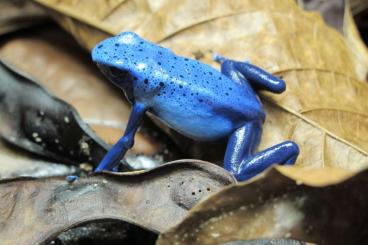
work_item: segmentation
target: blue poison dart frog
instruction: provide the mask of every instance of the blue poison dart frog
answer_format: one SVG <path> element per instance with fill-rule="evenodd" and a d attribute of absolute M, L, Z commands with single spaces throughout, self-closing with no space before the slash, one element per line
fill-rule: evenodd
<path fill-rule="evenodd" d="M 273 164 L 294 164 L 299 153 L 299 148 L 293 141 L 287 141 L 279 144 L 257 153 L 255 153 L 260 141 L 265 114 L 255 90 L 262 89 L 277 93 L 283 92 L 286 86 L 284 81 L 253 65 L 246 62 L 240 62 L 217 56 L 217 61 L 221 63 L 221 72 L 199 61 L 179 56 L 167 49 L 145 40 L 131 32 L 124 32 L 116 36 L 109 38 L 96 45 L 92 52 L 92 58 L 103 73 L 116 85 L 123 90 L 127 98 L 132 103 L 132 111 L 124 135 L 107 153 L 95 171 L 114 170 L 129 149 L 133 146 L 135 134 L 147 110 L 159 118 L 171 128 L 188 137 L 200 141 L 213 141 L 224 138 L 229 138 L 224 159 L 224 167 L 234 175 L 238 181 L 246 180 L 261 172 Z"/>

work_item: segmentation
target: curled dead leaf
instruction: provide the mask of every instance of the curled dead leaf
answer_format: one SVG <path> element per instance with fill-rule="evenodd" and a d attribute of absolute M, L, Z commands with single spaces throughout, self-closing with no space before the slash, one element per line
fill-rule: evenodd
<path fill-rule="evenodd" d="M 158 240 L 157 245 L 174 244 L 216 244 L 239 240 L 250 240 L 264 238 L 272 239 L 279 238 L 289 238 L 321 244 L 365 244 L 367 241 L 365 225 L 368 220 L 366 212 L 368 205 L 364 194 L 368 183 L 368 171 L 362 172 L 349 179 L 339 183 L 322 187 L 315 187 L 304 185 L 279 173 L 276 169 L 272 169 L 252 181 L 229 186 L 220 191 L 201 202 L 192 209 L 181 223 L 163 233 Z M 330 175 L 330 171 L 325 169 L 321 177 Z"/>
<path fill-rule="evenodd" d="M 68 104 L 54 97 L 41 87 L 29 78 L 18 72 L 15 68 L 1 60 L 0 63 L 0 107 L 1 121 L 0 133 L 1 137 L 10 143 L 26 150 L 51 159 L 65 163 L 74 164 L 82 162 L 88 162 L 97 165 L 107 151 L 107 145 L 96 136 L 93 132 L 80 118 L 77 112 Z"/>
<path fill-rule="evenodd" d="M 48 178 L 40 179 L 22 178 L 0 181 L 0 196 L 3 201 L 0 204 L 0 236 L 3 244 L 38 244 L 49 241 L 63 231 L 80 223 L 93 220 L 112 219 L 125 221 L 142 227 L 155 232 L 161 232 L 178 223 L 195 204 L 208 195 L 217 191 L 230 184 L 235 183 L 233 176 L 223 169 L 210 163 L 193 160 L 182 160 L 165 164 L 151 170 L 129 173 L 103 173 L 80 179 L 71 184 L 62 178 Z"/>

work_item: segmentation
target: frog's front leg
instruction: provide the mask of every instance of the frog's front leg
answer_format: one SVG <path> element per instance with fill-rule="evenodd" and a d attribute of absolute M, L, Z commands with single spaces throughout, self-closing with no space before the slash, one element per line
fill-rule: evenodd
<path fill-rule="evenodd" d="M 117 167 L 127 151 L 133 146 L 134 142 L 134 137 L 137 130 L 140 125 L 145 113 L 147 109 L 144 105 L 139 103 L 135 103 L 132 108 L 129 120 L 125 132 L 123 136 L 108 152 L 104 157 L 94 172 L 98 172 L 104 170 L 111 170 Z"/>
<path fill-rule="evenodd" d="M 233 174 L 238 181 L 246 180 L 258 174 L 273 164 L 294 164 L 299 153 L 299 148 L 293 141 L 286 141 L 258 153 L 255 153 L 261 138 L 262 128 L 261 122 L 257 121 L 252 121 L 239 128 L 230 136 L 225 155 L 224 162 L 224 167 Z"/>

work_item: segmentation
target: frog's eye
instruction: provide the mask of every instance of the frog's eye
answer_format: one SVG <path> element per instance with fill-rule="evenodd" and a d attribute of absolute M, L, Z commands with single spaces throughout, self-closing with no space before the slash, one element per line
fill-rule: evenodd
<path fill-rule="evenodd" d="M 110 74 L 110 76 L 118 79 L 127 78 L 129 76 L 129 72 L 125 70 L 118 68 L 114 67 L 110 67 L 109 66 L 108 71 Z"/>
<path fill-rule="evenodd" d="M 123 77 L 128 75 L 128 72 L 125 70 L 114 67 L 110 67 L 109 71 L 112 76 L 117 77 Z"/>

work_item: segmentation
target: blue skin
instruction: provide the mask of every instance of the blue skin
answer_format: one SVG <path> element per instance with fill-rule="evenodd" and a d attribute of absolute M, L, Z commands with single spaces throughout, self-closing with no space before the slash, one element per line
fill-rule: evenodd
<path fill-rule="evenodd" d="M 79 179 L 79 177 L 75 175 L 69 175 L 65 177 L 65 180 L 69 182 L 70 183 L 72 183 L 78 179 Z"/>
<path fill-rule="evenodd" d="M 246 180 L 261 172 L 273 164 L 294 164 L 299 152 L 299 148 L 294 142 L 288 141 L 279 144 L 258 153 L 256 151 L 260 141 L 265 114 L 255 90 L 262 89 L 281 94 L 285 89 L 284 81 L 249 63 L 230 60 L 218 56 L 217 61 L 221 63 L 221 72 L 199 61 L 175 55 L 172 51 L 149 42 L 130 32 L 124 32 L 114 37 L 104 40 L 95 47 L 92 52 L 93 60 L 104 74 L 115 84 L 122 89 L 132 105 L 132 110 L 124 136 L 115 144 L 105 156 L 95 171 L 111 170 L 118 166 L 126 151 L 134 145 L 134 136 L 146 111 L 151 112 L 172 128 L 184 135 L 197 141 L 214 141 L 224 138 L 229 138 L 224 160 L 224 167 L 234 175 L 238 181 Z"/>

